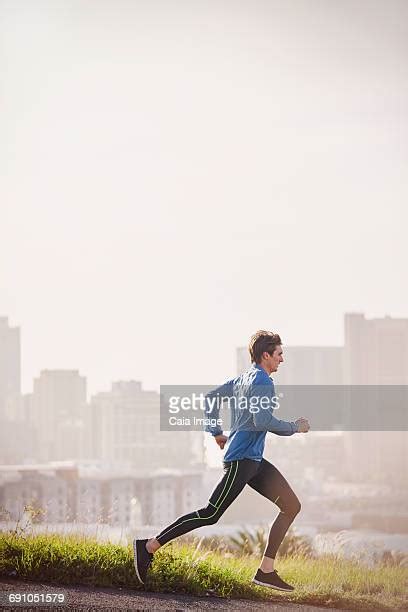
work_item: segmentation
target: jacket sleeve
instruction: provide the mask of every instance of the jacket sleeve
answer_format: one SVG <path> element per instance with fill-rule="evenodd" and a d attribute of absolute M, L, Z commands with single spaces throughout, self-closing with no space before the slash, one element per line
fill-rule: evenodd
<path fill-rule="evenodd" d="M 233 379 L 227 381 L 222 385 L 211 391 L 205 396 L 205 417 L 214 421 L 218 419 L 223 398 L 229 398 L 233 397 Z M 222 428 L 218 425 L 209 424 L 205 426 L 205 431 L 215 436 L 222 434 L 223 432 Z"/>
<path fill-rule="evenodd" d="M 251 391 L 251 409 L 253 413 L 253 421 L 257 430 L 264 431 L 268 431 L 277 435 L 284 436 L 290 436 L 299 431 L 295 422 L 291 422 L 280 420 L 273 415 L 274 409 L 276 409 L 277 400 L 275 394 L 275 390 L 273 382 L 270 379 L 268 383 L 254 384 Z"/>

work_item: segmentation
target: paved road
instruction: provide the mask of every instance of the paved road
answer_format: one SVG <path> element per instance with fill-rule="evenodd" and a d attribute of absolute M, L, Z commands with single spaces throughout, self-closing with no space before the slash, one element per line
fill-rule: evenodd
<path fill-rule="evenodd" d="M 287 610 L 291 612 L 323 612 L 325 608 L 304 605 L 272 602 L 257 602 L 252 600 L 234 599 L 224 599 L 211 596 L 207 597 L 200 597 L 177 594 L 165 594 L 136 591 L 124 588 L 76 587 L 61 587 L 39 583 L 26 582 L 5 578 L 0 578 L 0 610 L 32 610 L 36 612 L 43 610 L 57 612 L 77 610 L 84 612 L 90 612 L 107 609 L 114 610 L 175 610 L 179 611 L 190 610 L 228 610 L 282 612 Z M 62 605 L 53 604 L 46 607 L 38 603 L 26 605 L 8 604 L 8 597 L 10 593 L 36 593 L 45 595 L 49 593 L 64 593 L 66 602 Z"/>

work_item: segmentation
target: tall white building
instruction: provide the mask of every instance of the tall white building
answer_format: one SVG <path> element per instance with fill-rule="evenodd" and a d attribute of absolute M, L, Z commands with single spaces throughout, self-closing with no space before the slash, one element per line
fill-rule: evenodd
<path fill-rule="evenodd" d="M 88 426 L 91 457 L 99 460 L 123 464 L 144 464 L 157 434 L 159 397 L 156 392 L 143 390 L 140 382 L 134 381 L 121 381 L 113 383 L 110 391 L 98 393 L 91 398 L 90 405 L 90 416 L 88 422 Z"/>
<path fill-rule="evenodd" d="M 38 378 L 34 379 L 34 385 L 31 408 L 34 422 L 38 432 L 39 448 L 38 457 L 39 461 L 51 461 L 61 459 L 78 459 L 78 433 L 82 430 L 80 424 L 85 415 L 86 395 L 86 378 L 80 375 L 77 370 L 43 370 Z"/>
<path fill-rule="evenodd" d="M 379 385 L 408 385 L 408 319 L 395 319 L 388 316 L 381 318 L 367 319 L 363 313 L 346 313 L 344 321 L 345 346 L 346 383 L 362 385 L 372 384 Z"/>
<path fill-rule="evenodd" d="M 7 402 L 19 396 L 21 389 L 21 368 L 20 363 L 21 359 L 20 338 L 20 327 L 10 327 L 8 321 L 8 317 L 0 317 L 0 419 L 6 418 L 6 408 Z"/>
<path fill-rule="evenodd" d="M 408 385 L 408 319 L 395 319 L 391 317 L 368 319 L 362 313 L 347 313 L 344 320 L 345 338 L 345 375 L 346 383 L 352 385 Z M 365 478 L 408 488 L 408 431 L 370 431 L 369 424 L 367 431 L 353 432 L 348 436 L 350 474 L 355 479 Z"/>
<path fill-rule="evenodd" d="M 107 392 L 100 392 L 91 398 L 86 430 L 86 438 L 89 442 L 89 457 L 107 462 L 132 466 L 139 469 L 149 470 L 166 467 L 185 469 L 192 467 L 201 467 L 203 452 L 203 438 L 198 432 L 182 431 L 160 431 L 160 396 L 156 391 L 145 391 L 139 381 L 120 381 L 112 383 L 112 389 Z"/>

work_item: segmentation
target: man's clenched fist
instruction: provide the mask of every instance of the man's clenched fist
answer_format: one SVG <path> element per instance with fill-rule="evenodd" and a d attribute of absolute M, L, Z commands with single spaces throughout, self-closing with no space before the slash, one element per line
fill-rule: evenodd
<path fill-rule="evenodd" d="M 310 425 L 308 421 L 309 420 L 304 417 L 300 417 L 294 422 L 297 426 L 299 434 L 300 433 L 305 433 L 309 431 L 310 429 Z"/>
<path fill-rule="evenodd" d="M 214 438 L 216 442 L 221 449 L 223 449 L 228 439 L 228 437 L 222 434 L 219 435 L 215 436 L 214 437 Z"/>

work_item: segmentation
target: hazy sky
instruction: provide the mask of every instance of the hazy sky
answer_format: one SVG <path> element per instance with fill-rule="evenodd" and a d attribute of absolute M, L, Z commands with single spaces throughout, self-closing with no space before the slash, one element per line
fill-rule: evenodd
<path fill-rule="evenodd" d="M 153 0 L 0 0 L 1 73 L 0 160 L 0 313 L 22 329 L 23 391 L 30 391 L 33 377 L 43 368 L 79 368 L 92 392 L 108 388 L 112 379 L 138 379 L 149 389 L 165 383 L 216 383 L 235 372 L 235 347 L 246 343 L 251 333 L 260 328 L 278 330 L 286 344 L 342 344 L 344 311 L 364 311 L 369 316 L 408 316 L 407 263 L 408 3 L 404 0 L 159 1 Z"/>

